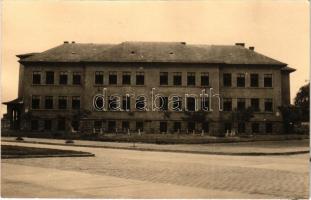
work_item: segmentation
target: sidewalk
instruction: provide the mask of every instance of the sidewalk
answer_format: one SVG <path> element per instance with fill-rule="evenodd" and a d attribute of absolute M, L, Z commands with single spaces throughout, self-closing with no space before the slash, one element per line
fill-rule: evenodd
<path fill-rule="evenodd" d="M 183 144 L 165 145 L 141 143 L 128 143 L 108 142 L 94 141 L 78 140 L 74 140 L 74 144 L 65 144 L 65 140 L 57 139 L 28 138 L 24 137 L 22 142 L 29 143 L 33 143 L 55 145 L 73 146 L 88 147 L 103 148 L 124 149 L 129 150 L 152 151 L 170 152 L 191 153 L 205 154 L 226 155 L 250 155 L 254 156 L 265 155 L 288 155 L 305 153 L 309 153 L 309 140 L 296 140 L 274 141 L 260 141 L 254 142 L 232 143 L 225 143 L 203 144 Z M 2 137 L 1 141 L 12 142 L 16 142 L 16 137 Z"/>

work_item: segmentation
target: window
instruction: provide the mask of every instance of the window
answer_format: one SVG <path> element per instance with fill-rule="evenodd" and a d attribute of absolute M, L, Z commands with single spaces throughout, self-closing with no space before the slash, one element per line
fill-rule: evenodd
<path fill-rule="evenodd" d="M 272 87 L 272 74 L 264 74 L 264 87 Z"/>
<path fill-rule="evenodd" d="M 175 86 L 179 86 L 182 85 L 182 73 L 180 72 L 174 72 L 173 75 L 173 83 Z"/>
<path fill-rule="evenodd" d="M 52 120 L 44 120 L 44 130 L 48 130 L 48 131 L 52 129 Z"/>
<path fill-rule="evenodd" d="M 209 98 L 207 97 L 206 97 L 202 99 L 201 97 L 201 110 L 206 111 L 210 110 L 209 109 Z"/>
<path fill-rule="evenodd" d="M 104 84 L 104 72 L 100 71 L 96 71 L 95 74 L 95 84 L 101 85 Z"/>
<path fill-rule="evenodd" d="M 117 84 L 117 72 L 109 72 L 109 83 L 110 85 L 114 85 Z"/>
<path fill-rule="evenodd" d="M 245 110 L 246 106 L 246 102 L 244 98 L 238 98 L 237 101 L 237 109 L 238 111 L 242 111 Z"/>
<path fill-rule="evenodd" d="M 168 85 L 168 72 L 160 72 L 160 85 Z"/>
<path fill-rule="evenodd" d="M 195 81 L 196 83 L 195 76 L 195 72 L 188 72 L 187 75 L 187 85 L 190 86 L 195 86 Z"/>
<path fill-rule="evenodd" d="M 141 111 L 145 110 L 145 101 L 146 101 L 145 97 L 141 96 L 139 97 L 137 97 L 136 102 L 136 109 L 140 111 Z"/>
<path fill-rule="evenodd" d="M 131 72 L 123 72 L 122 77 L 122 84 L 125 85 L 130 85 L 131 83 Z"/>
<path fill-rule="evenodd" d="M 118 98 L 114 96 L 109 96 L 108 99 L 108 109 L 114 111 L 118 110 L 118 105 L 119 101 L 118 103 Z"/>
<path fill-rule="evenodd" d="M 130 121 L 122 121 L 122 129 L 124 132 L 128 131 L 129 127 L 130 129 L 129 122 Z"/>
<path fill-rule="evenodd" d="M 108 121 L 108 132 L 116 132 L 116 121 Z"/>
<path fill-rule="evenodd" d="M 168 97 L 163 97 L 163 95 L 160 99 L 160 106 L 159 104 L 160 110 L 165 111 L 169 110 L 168 109 Z"/>
<path fill-rule="evenodd" d="M 251 101 L 251 108 L 254 109 L 252 110 L 257 112 L 260 111 L 259 104 L 259 99 L 257 98 L 252 98 Z"/>
<path fill-rule="evenodd" d="M 226 87 L 231 87 L 232 83 L 232 78 L 230 73 L 224 73 L 223 76 L 223 85 Z"/>
<path fill-rule="evenodd" d="M 238 133 L 245 133 L 245 123 L 241 122 L 239 122 L 238 125 Z"/>
<path fill-rule="evenodd" d="M 250 74 L 250 86 L 253 87 L 258 87 L 259 85 L 259 75 L 257 74 Z"/>
<path fill-rule="evenodd" d="M 208 86 L 209 84 L 209 73 L 207 72 L 202 72 L 201 75 L 201 86 Z"/>
<path fill-rule="evenodd" d="M 41 72 L 37 71 L 33 72 L 33 76 L 32 79 L 33 77 L 32 82 L 34 84 L 41 84 Z"/>
<path fill-rule="evenodd" d="M 144 72 L 136 72 L 136 85 L 144 85 Z"/>
<path fill-rule="evenodd" d="M 137 123 L 136 121 L 136 128 L 137 132 L 138 130 L 143 131 L 144 127 L 144 123 L 142 121 L 138 121 Z"/>
<path fill-rule="evenodd" d="M 31 120 L 31 130 L 35 131 L 39 129 L 39 124 L 38 120 Z"/>
<path fill-rule="evenodd" d="M 45 109 L 53 109 L 53 96 L 46 96 L 45 99 Z"/>
<path fill-rule="evenodd" d="M 273 131 L 273 124 L 269 122 L 265 123 L 265 132 L 268 133 L 272 133 Z"/>
<path fill-rule="evenodd" d="M 252 133 L 259 133 L 259 123 L 252 123 Z"/>
<path fill-rule="evenodd" d="M 101 120 L 98 120 L 94 121 L 94 127 L 95 129 L 99 129 L 102 128 L 102 121 Z"/>
<path fill-rule="evenodd" d="M 72 109 L 78 109 L 76 110 L 80 109 L 80 96 L 73 96 L 72 99 Z"/>
<path fill-rule="evenodd" d="M 181 111 L 182 109 L 182 98 L 180 97 L 175 96 L 171 99 L 173 99 L 173 103 L 172 106 L 173 104 L 172 110 L 177 111 Z"/>
<path fill-rule="evenodd" d="M 60 72 L 59 80 L 59 84 L 64 85 L 68 84 L 68 73 L 66 72 Z"/>
<path fill-rule="evenodd" d="M 54 84 L 54 72 L 52 71 L 47 71 L 46 74 L 46 84 Z"/>
<path fill-rule="evenodd" d="M 188 131 L 192 131 L 191 132 L 195 130 L 195 122 L 188 122 Z"/>
<path fill-rule="evenodd" d="M 71 121 L 71 126 L 74 131 L 78 131 L 80 126 L 80 122 L 78 120 L 75 120 Z"/>
<path fill-rule="evenodd" d="M 81 83 L 81 73 L 79 72 L 73 72 L 73 84 L 76 85 L 80 85 Z"/>
<path fill-rule="evenodd" d="M 96 110 L 103 110 L 104 108 L 104 98 L 98 98 L 96 99 L 95 100 L 95 106 Z"/>
<path fill-rule="evenodd" d="M 208 131 L 209 133 L 209 123 L 207 122 L 203 122 L 202 125 L 202 130 L 207 133 Z"/>
<path fill-rule="evenodd" d="M 59 96 L 58 99 L 58 108 L 61 109 L 66 109 L 67 107 L 67 97 L 65 96 Z"/>
<path fill-rule="evenodd" d="M 40 96 L 38 96 L 34 95 L 33 97 L 32 95 L 32 109 L 40 109 Z"/>
<path fill-rule="evenodd" d="M 196 109 L 195 110 L 196 106 L 196 99 L 193 97 L 188 97 L 186 98 L 187 102 L 187 110 L 190 111 L 195 111 Z"/>
<path fill-rule="evenodd" d="M 272 99 L 265 99 L 265 111 L 268 112 L 272 112 L 273 110 L 273 103 Z"/>
<path fill-rule="evenodd" d="M 245 87 L 245 74 L 239 73 L 241 74 L 237 74 L 237 87 Z"/>
<path fill-rule="evenodd" d="M 160 132 L 162 133 L 166 133 L 167 131 L 167 122 L 160 122 Z"/>
<path fill-rule="evenodd" d="M 225 133 L 231 133 L 232 128 L 232 124 L 228 122 L 224 124 L 224 127 Z"/>
<path fill-rule="evenodd" d="M 174 122 L 174 132 L 180 132 L 181 128 L 181 122 Z"/>
<path fill-rule="evenodd" d="M 224 98 L 223 101 L 223 111 L 232 111 L 232 99 L 230 98 Z"/>
<path fill-rule="evenodd" d="M 57 129 L 60 131 L 64 131 L 66 128 L 66 120 L 64 118 L 60 118 L 59 120 L 58 118 Z"/>
<path fill-rule="evenodd" d="M 123 96 L 122 105 L 122 109 L 128 111 L 130 110 L 130 97 L 128 96 Z"/>

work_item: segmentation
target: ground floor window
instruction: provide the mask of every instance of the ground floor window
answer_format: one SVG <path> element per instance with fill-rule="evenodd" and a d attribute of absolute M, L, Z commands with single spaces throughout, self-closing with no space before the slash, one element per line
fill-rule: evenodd
<path fill-rule="evenodd" d="M 58 126 L 57 127 L 59 131 L 64 131 L 66 127 L 66 126 L 65 122 L 66 124 L 65 119 L 58 119 Z"/>
<path fill-rule="evenodd" d="M 139 131 L 137 130 L 143 131 L 144 125 L 142 121 L 138 121 L 137 123 L 136 121 L 136 130 Z"/>
<path fill-rule="evenodd" d="M 167 122 L 160 122 L 160 132 L 162 133 L 163 132 L 167 132 Z"/>
<path fill-rule="evenodd" d="M 268 121 L 265 125 L 265 132 L 268 133 L 272 133 L 273 131 L 273 124 L 269 122 Z"/>
<path fill-rule="evenodd" d="M 39 129 L 39 124 L 38 120 L 31 120 L 31 130 L 35 130 L 34 131 Z"/>
<path fill-rule="evenodd" d="M 78 120 L 73 120 L 75 121 L 72 121 L 71 125 L 74 131 L 78 131 L 79 129 L 80 124 Z"/>
<path fill-rule="evenodd" d="M 52 128 L 52 120 L 44 120 L 44 130 L 50 131 Z"/>
<path fill-rule="evenodd" d="M 230 133 L 232 129 L 232 124 L 230 123 L 225 123 L 224 126 L 225 133 L 228 133 L 226 132 Z"/>
<path fill-rule="evenodd" d="M 116 130 L 116 122 L 114 121 L 108 121 L 108 132 L 115 132 Z"/>
<path fill-rule="evenodd" d="M 174 132 L 179 132 L 181 129 L 181 122 L 174 122 Z"/>
<path fill-rule="evenodd" d="M 252 123 L 252 133 L 259 133 L 259 123 Z"/>
<path fill-rule="evenodd" d="M 239 122 L 238 125 L 238 133 L 245 133 L 245 123 L 241 122 Z"/>
<path fill-rule="evenodd" d="M 195 122 L 188 122 L 188 131 L 194 131 L 195 129 Z"/>
<path fill-rule="evenodd" d="M 94 121 L 94 127 L 95 129 L 99 129 L 102 128 L 102 121 L 100 120 L 96 120 L 98 121 Z"/>
<path fill-rule="evenodd" d="M 129 121 L 123 121 L 122 124 L 122 130 L 126 132 L 130 127 L 129 125 Z"/>
<path fill-rule="evenodd" d="M 204 122 L 203 124 L 202 122 L 202 130 L 205 132 L 209 132 L 209 123 L 208 122 Z"/>

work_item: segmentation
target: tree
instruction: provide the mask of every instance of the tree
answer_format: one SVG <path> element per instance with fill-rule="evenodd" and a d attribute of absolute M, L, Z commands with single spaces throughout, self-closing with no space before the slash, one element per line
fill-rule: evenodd
<path fill-rule="evenodd" d="M 237 128 L 236 129 L 237 122 L 249 122 L 251 118 L 255 117 L 254 116 L 252 107 L 249 107 L 243 110 L 240 110 L 234 109 L 231 116 L 233 125 L 233 126 L 236 130 Z"/>
<path fill-rule="evenodd" d="M 301 120 L 301 114 L 302 110 L 296 106 L 292 105 L 287 105 L 289 106 L 283 106 L 279 107 L 280 112 L 281 111 L 283 119 L 283 126 L 285 133 L 290 133 L 295 129 L 293 129 L 295 125 L 299 123 Z"/>
<path fill-rule="evenodd" d="M 309 103 L 310 97 L 310 92 L 309 94 L 310 87 L 310 83 L 308 83 L 300 88 L 294 100 L 294 104 L 297 108 L 301 110 L 300 113 L 301 114 L 300 119 L 302 121 L 309 121 L 309 109 L 310 101 Z"/>

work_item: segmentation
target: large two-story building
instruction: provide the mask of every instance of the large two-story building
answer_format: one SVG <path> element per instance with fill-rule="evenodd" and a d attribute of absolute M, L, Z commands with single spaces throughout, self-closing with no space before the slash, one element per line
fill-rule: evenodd
<path fill-rule="evenodd" d="M 217 135 L 233 131 L 239 134 L 273 134 L 282 132 L 282 117 L 278 108 L 290 104 L 290 73 L 296 71 L 285 64 L 256 52 L 253 47 L 246 48 L 244 43 L 237 43 L 233 45 L 194 45 L 183 42 L 123 42 L 119 44 L 81 44 L 73 42 L 64 42 L 63 44 L 43 52 L 18 55 L 20 66 L 19 77 L 18 98 L 10 102 L 6 102 L 11 128 L 36 131 L 75 131 L 91 133 L 95 130 L 102 133 L 113 132 L 123 133 L 134 132 L 157 133 L 161 132 L 174 133 L 205 133 L 213 135 Z M 253 117 L 244 120 L 234 117 L 238 113 L 246 112 L 253 111 Z"/>

